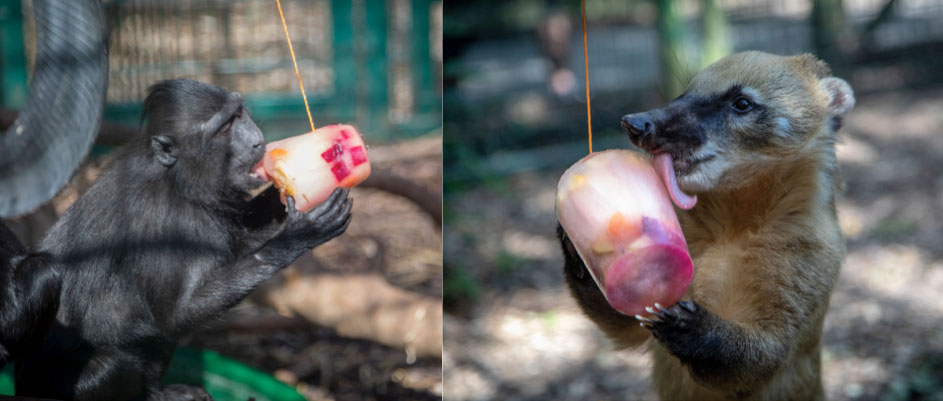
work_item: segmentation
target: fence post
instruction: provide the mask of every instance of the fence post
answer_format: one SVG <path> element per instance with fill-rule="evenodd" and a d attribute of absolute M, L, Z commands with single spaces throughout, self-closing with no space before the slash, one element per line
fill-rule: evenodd
<path fill-rule="evenodd" d="M 7 107 L 19 109 L 24 105 L 28 90 L 28 80 L 23 29 L 23 17 L 21 0 L 0 0 L 0 103 Z"/>
<path fill-rule="evenodd" d="M 415 86 L 416 90 L 416 116 L 422 116 L 431 112 L 439 113 L 441 111 L 437 99 L 442 99 L 435 91 L 434 82 L 431 76 L 432 62 L 432 56 L 430 50 L 430 14 L 431 0 L 413 0 L 413 26 L 412 31 L 413 49 L 412 60 Z"/>
<path fill-rule="evenodd" d="M 375 137 L 380 136 L 384 139 L 390 139 L 388 112 L 389 107 L 388 94 L 387 42 L 387 2 L 383 0 L 365 0 L 365 25 L 366 29 L 365 36 L 365 55 L 367 66 L 367 97 L 366 101 L 368 113 L 366 118 L 369 130 L 373 131 Z"/>
<path fill-rule="evenodd" d="M 354 115 L 356 90 L 355 85 L 355 72 L 352 9 L 350 0 L 331 0 L 331 7 L 333 33 L 332 38 L 332 66 L 334 77 L 334 91 L 331 97 L 332 113 L 336 118 L 349 118 Z M 333 121 L 330 123 L 339 123 L 344 121 Z"/>

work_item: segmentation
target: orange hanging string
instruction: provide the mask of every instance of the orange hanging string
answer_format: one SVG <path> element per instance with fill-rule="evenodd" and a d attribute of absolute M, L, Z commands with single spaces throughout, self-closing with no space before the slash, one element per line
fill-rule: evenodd
<path fill-rule="evenodd" d="M 584 53 L 584 73 L 587 110 L 588 139 L 589 153 L 593 153 L 592 136 L 591 114 L 589 81 L 588 74 L 588 52 L 587 47 L 586 24 L 585 0 L 581 0 L 582 22 L 583 47 Z"/>
<path fill-rule="evenodd" d="M 303 99 L 307 115 L 311 127 L 312 133 L 315 129 L 315 126 L 313 122 L 305 92 L 293 49 L 290 36 L 287 27 L 280 2 L 280 0 L 276 0 L 277 6 L 286 38 L 294 67 Z"/>

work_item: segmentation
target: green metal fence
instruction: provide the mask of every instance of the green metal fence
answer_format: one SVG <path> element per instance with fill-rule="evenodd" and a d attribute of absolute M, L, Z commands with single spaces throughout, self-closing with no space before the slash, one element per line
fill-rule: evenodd
<path fill-rule="evenodd" d="M 157 80 L 176 77 L 197 79 L 242 92 L 253 115 L 271 140 L 308 131 L 304 108 L 274 0 L 103 0 L 109 24 L 110 70 L 105 120 L 137 124 L 147 87 Z M 316 126 L 342 122 L 355 124 L 368 139 L 384 141 L 401 139 L 423 134 L 441 127 L 441 0 L 282 0 L 282 4 Z M 4 106 L 18 108 L 26 86 L 26 74 L 32 58 L 32 33 L 31 0 L 0 0 L 0 86 Z"/>

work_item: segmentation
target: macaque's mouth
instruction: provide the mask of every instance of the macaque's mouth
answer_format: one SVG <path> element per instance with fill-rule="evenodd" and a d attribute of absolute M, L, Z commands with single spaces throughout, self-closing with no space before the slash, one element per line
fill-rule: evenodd
<path fill-rule="evenodd" d="M 270 181 L 270 177 L 265 170 L 262 164 L 261 159 L 260 162 L 255 165 L 247 174 L 253 179 L 262 182 Z"/>
<path fill-rule="evenodd" d="M 262 159 L 260 159 L 258 163 L 252 166 L 248 172 L 246 173 L 249 178 L 249 182 L 251 187 L 256 188 L 263 186 L 268 183 L 271 179 L 262 166 Z"/>
<path fill-rule="evenodd" d="M 248 173 L 251 178 L 260 180 L 261 181 L 269 181 L 270 179 L 263 166 L 263 161 L 268 150 L 264 137 L 262 139 L 262 146 L 263 150 L 259 152 Z"/>

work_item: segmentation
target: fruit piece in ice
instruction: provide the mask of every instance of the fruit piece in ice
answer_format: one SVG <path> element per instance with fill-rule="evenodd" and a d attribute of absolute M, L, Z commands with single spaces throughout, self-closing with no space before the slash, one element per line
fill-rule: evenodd
<path fill-rule="evenodd" d="M 620 212 L 616 212 L 609 220 L 608 227 L 608 235 L 615 239 L 625 241 L 631 240 L 637 238 L 642 232 L 638 224 L 632 222 Z"/>
<path fill-rule="evenodd" d="M 362 137 L 353 126 L 345 125 L 330 125 L 318 129 L 313 132 L 269 143 L 266 154 L 255 169 L 256 174 L 264 179 L 273 181 L 282 194 L 283 202 L 285 196 L 294 196 L 298 211 L 306 211 L 325 200 L 337 186 L 351 188 L 364 180 L 370 175 L 370 165 Z"/>
<path fill-rule="evenodd" d="M 672 305 L 683 296 L 691 280 L 693 271 L 690 258 L 686 250 L 670 244 L 653 244 L 627 253 L 612 263 L 605 275 L 604 292 L 608 301 L 613 308 L 626 315 L 646 314 L 644 308 L 657 302 L 663 305 Z"/>
<path fill-rule="evenodd" d="M 644 308 L 657 302 L 667 306 L 675 303 L 686 291 L 693 276 L 693 267 L 665 182 L 659 177 L 650 159 L 639 153 L 623 150 L 610 150 L 593 153 L 572 166 L 564 174 L 558 186 L 557 199 L 557 213 L 558 219 L 611 306 L 622 313 L 629 315 L 644 313 Z"/>

